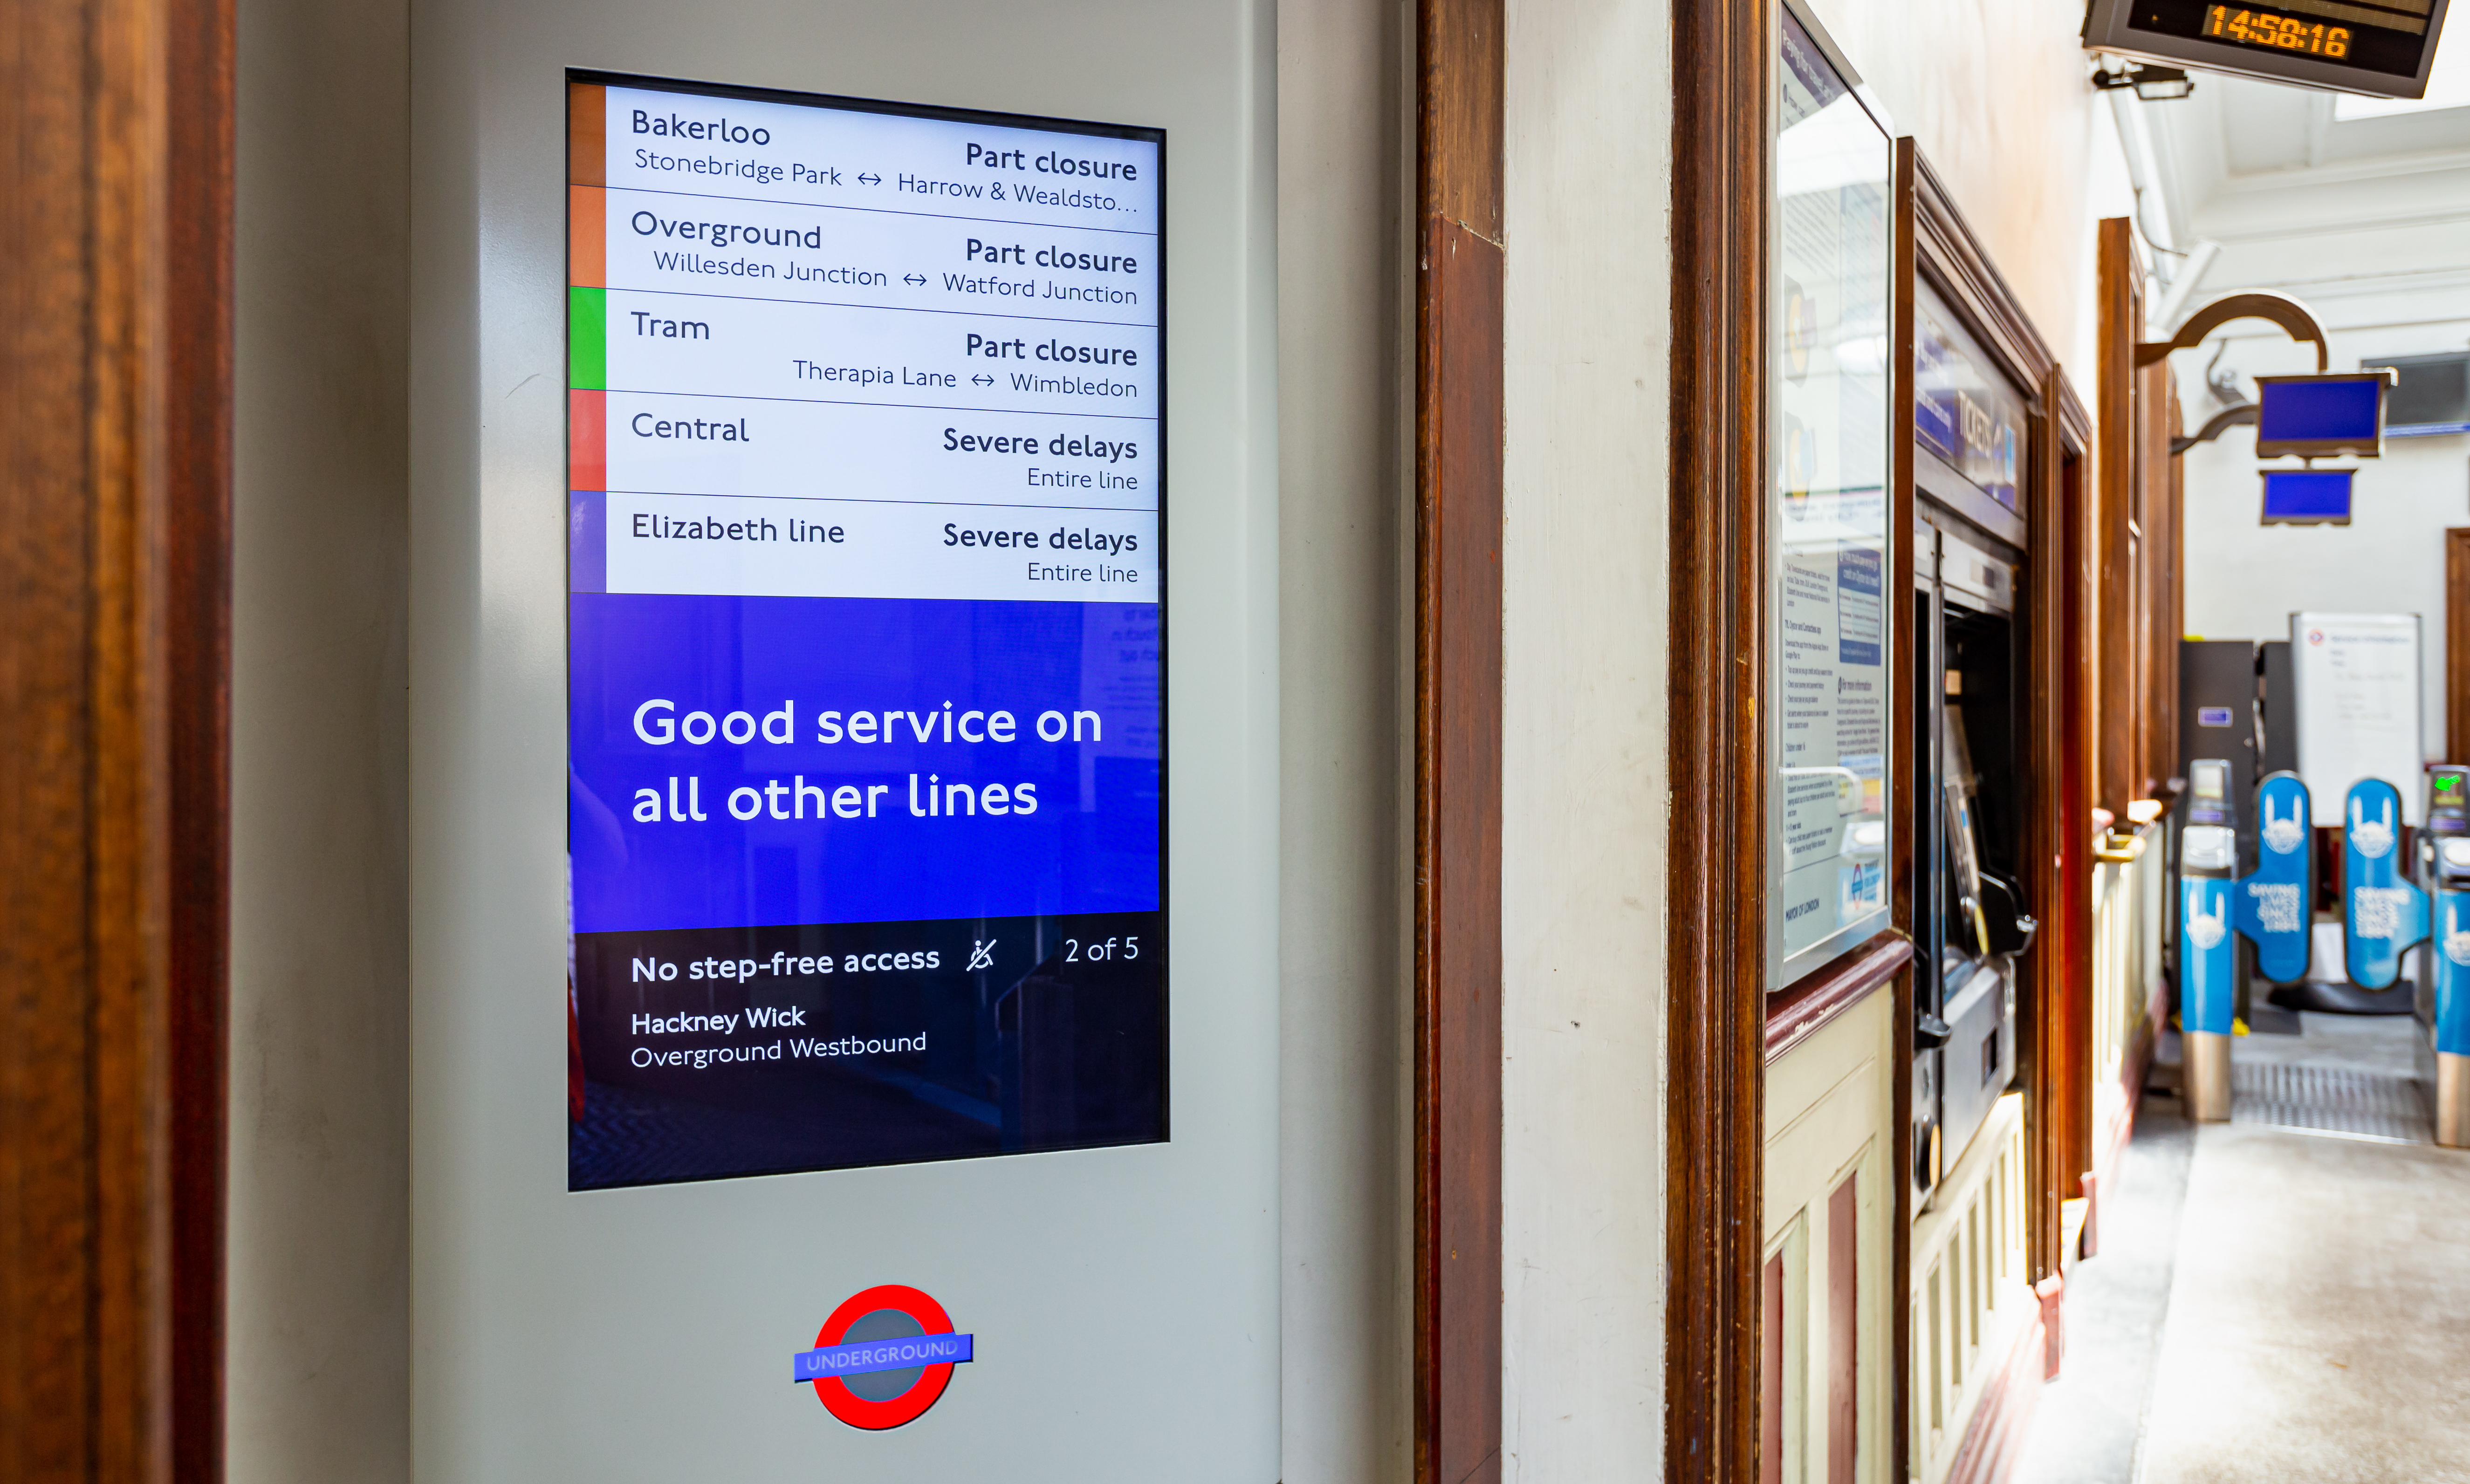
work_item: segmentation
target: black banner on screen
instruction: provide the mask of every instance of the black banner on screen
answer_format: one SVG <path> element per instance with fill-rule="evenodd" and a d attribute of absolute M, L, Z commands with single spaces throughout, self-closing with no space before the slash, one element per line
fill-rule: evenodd
<path fill-rule="evenodd" d="M 569 1188 L 585 1189 L 1157 1141 L 1166 1137 L 1165 948 L 1157 912 L 1068 916 L 577 934 Z"/>

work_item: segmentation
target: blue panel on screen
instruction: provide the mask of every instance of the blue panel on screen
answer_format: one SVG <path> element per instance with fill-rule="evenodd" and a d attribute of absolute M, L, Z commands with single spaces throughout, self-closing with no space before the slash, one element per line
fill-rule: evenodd
<path fill-rule="evenodd" d="M 2267 523 L 2347 523 L 2351 517 L 2353 471 L 2271 471 L 2264 473 L 2263 521 Z"/>
<path fill-rule="evenodd" d="M 2261 393 L 2257 434 L 2258 452 L 2263 456 L 2274 456 L 2273 451 L 2304 452 L 2313 448 L 2330 452 L 2332 445 L 2365 451 L 2378 445 L 2385 377 L 2378 373 L 2369 375 L 2258 379 Z"/>

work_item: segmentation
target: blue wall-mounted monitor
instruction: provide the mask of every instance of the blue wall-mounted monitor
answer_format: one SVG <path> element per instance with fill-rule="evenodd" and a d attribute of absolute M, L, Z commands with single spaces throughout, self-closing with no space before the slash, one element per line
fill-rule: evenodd
<path fill-rule="evenodd" d="M 2353 470 L 2264 471 L 2261 524 L 2347 524 L 2351 523 Z"/>
<path fill-rule="evenodd" d="M 2260 390 L 2256 449 L 2258 458 L 2292 456 L 2313 457 L 2337 455 L 2380 456 L 2386 394 L 2392 373 L 2380 370 L 2328 375 L 2257 378 Z"/>

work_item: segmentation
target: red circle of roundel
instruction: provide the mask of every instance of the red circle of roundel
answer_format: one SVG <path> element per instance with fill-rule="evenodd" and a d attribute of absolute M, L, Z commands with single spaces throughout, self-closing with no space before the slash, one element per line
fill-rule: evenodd
<path fill-rule="evenodd" d="M 839 1377 L 819 1378 L 812 1384 L 822 1404 L 844 1424 L 868 1430 L 887 1430 L 913 1422 L 935 1404 L 949 1382 L 955 1365 L 947 1362 L 924 1367 L 919 1380 L 907 1392 L 887 1401 L 874 1402 L 855 1395 Z M 819 1349 L 841 1343 L 849 1328 L 865 1314 L 887 1309 L 903 1312 L 919 1322 L 923 1335 L 954 1333 L 953 1324 L 938 1302 L 920 1289 L 900 1285 L 882 1285 L 861 1291 L 837 1308 L 819 1330 L 814 1346 Z"/>

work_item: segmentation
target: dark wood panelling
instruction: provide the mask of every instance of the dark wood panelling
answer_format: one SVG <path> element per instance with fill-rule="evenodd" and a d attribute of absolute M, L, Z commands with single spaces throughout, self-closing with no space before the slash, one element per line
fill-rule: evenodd
<path fill-rule="evenodd" d="M 2053 622 L 2034 632 L 2030 726 L 2039 740 L 2034 785 L 2051 803 L 2033 815 L 2028 879 L 2042 922 L 2040 942 L 2028 962 L 2031 1113 L 2028 1141 L 2032 1201 L 2028 1216 L 2031 1268 L 2037 1280 L 2061 1268 L 2061 1200 L 2074 1196 L 2090 1153 L 2089 1003 L 2093 823 L 2091 814 L 2097 746 L 2091 724 L 2097 662 L 2092 619 L 2095 578 L 2092 500 L 2086 468 L 2090 421 L 2055 366 L 2045 379 L 2042 402 L 2053 410 L 2036 423 L 2034 459 L 2054 493 L 2034 518 L 2032 567 Z"/>
<path fill-rule="evenodd" d="M 1415 1092 L 1415 1470 L 1419 1484 L 1478 1484 L 1501 1476 L 1502 1313 L 1501 1178 L 1502 1060 L 1501 979 L 1503 301 L 1504 265 L 1501 241 L 1503 48 L 1499 0 L 1426 0 L 1419 12 L 1419 213 L 1417 299 Z"/>
<path fill-rule="evenodd" d="M 2156 465 L 2167 473 L 2156 486 L 2146 519 L 2145 587 L 2152 595 L 2151 670 L 2152 686 L 2142 698 L 2149 710 L 2147 773 L 2152 780 L 2146 797 L 2166 799 L 2178 770 L 2179 648 L 2184 633 L 2183 611 L 2184 585 L 2181 565 L 2183 516 L 2183 457 L 2170 453 L 2171 441 L 2183 431 L 2184 418 L 2175 381 L 2165 368 L 2160 383 L 2164 395 Z"/>
<path fill-rule="evenodd" d="M 229 799 L 228 763 L 231 579 L 234 93 L 235 22 L 230 4 L 187 0 L 168 9 L 168 258 L 164 296 L 168 383 L 166 568 L 170 810 L 169 1095 L 172 1219 L 172 1475 L 186 1484 L 221 1479 L 223 1461 Z"/>
<path fill-rule="evenodd" d="M 2470 760 L 2470 527 L 2447 528 L 2444 551 L 2445 572 L 2445 698 L 2447 758 L 2457 762 Z"/>
<path fill-rule="evenodd" d="M 1890 983 L 1912 958 L 1912 942 L 1900 933 L 1889 929 L 1774 997 L 1765 1023 L 1764 1059 L 1772 1063 L 1840 1014 Z"/>
<path fill-rule="evenodd" d="M 2142 322 L 2140 277 L 2126 219 L 2105 219 L 2099 223 L 2097 241 L 2097 447 L 2094 459 L 2095 500 L 2093 620 L 2098 649 L 2094 724 L 2099 752 L 2093 801 L 2123 823 L 2139 780 L 2132 699 L 2135 692 L 2133 613 L 2134 580 L 2129 523 L 2133 514 L 2138 475 L 2137 390 L 2133 353 Z"/>
<path fill-rule="evenodd" d="M 13 6 L 0 51 L 0 250 L 10 296 L 0 374 L 0 954 L 7 992 L 0 1000 L 0 1477 L 26 1480 L 220 1478 L 230 346 L 231 15 L 215 0 Z"/>
<path fill-rule="evenodd" d="M 1915 336 L 1919 236 L 1917 194 L 1922 166 L 1916 142 L 1909 135 L 1894 141 L 1892 218 L 1893 287 L 1890 308 L 1890 530 L 1895 534 L 1892 588 L 1899 596 L 1893 612 L 1890 757 L 1901 760 L 1890 773 L 1893 922 L 1909 936 L 1914 929 L 1915 749 L 1919 746 L 1913 676 L 1917 638 L 1909 621 L 1916 576 L 1914 466 L 1915 426 Z M 1909 1291 L 1915 1149 L 1913 1102 L 1916 1046 L 1905 1029 L 1915 1024 L 1915 985 L 1909 969 L 1892 980 L 1891 1145 L 1889 1292 Z M 1911 1473 L 1906 1420 L 1911 1414 L 1911 1307 L 1900 1301 L 1888 1305 L 1889 1476 L 1905 1480 Z"/>
<path fill-rule="evenodd" d="M 1664 1476 L 1671 1484 L 1730 1484 L 1759 1476 L 1759 1372 L 1764 970 L 1763 748 L 1756 709 L 1763 627 L 1765 259 L 1768 184 L 1767 124 L 1775 38 L 1768 6 L 1681 0 L 1672 7 L 1673 55 L 1690 59 L 1673 74 L 1668 769 L 1673 809 L 1667 841 L 1666 1433 Z"/>
<path fill-rule="evenodd" d="M 2165 362 L 2136 371 L 2135 470 L 2128 542 L 2132 600 L 2133 679 L 2126 700 L 2132 746 L 2130 772 L 2135 800 L 2155 799 L 2176 770 L 2176 660 L 2178 634 L 2169 628 L 2178 573 L 2169 566 L 2174 480 L 2178 463 L 2169 447 L 2179 429 L 2172 373 Z"/>

